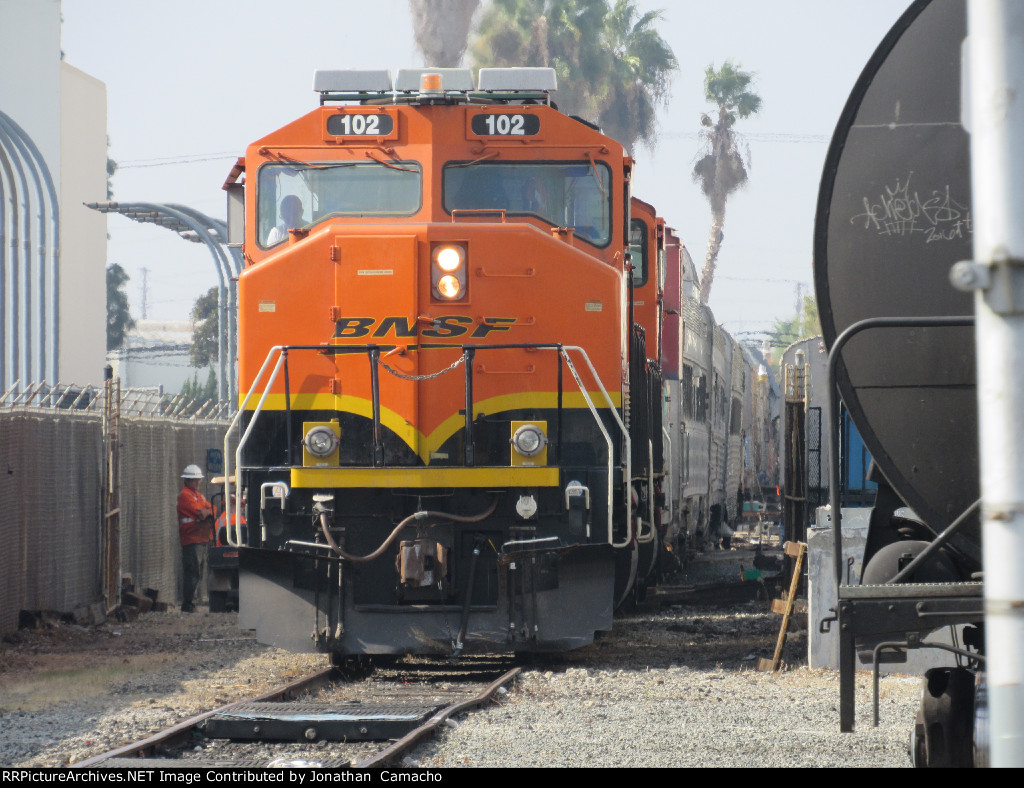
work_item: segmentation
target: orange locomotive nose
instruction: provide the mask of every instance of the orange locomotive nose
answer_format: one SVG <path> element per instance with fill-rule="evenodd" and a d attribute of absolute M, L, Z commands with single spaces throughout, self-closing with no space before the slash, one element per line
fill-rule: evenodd
<path fill-rule="evenodd" d="M 322 106 L 252 144 L 233 178 L 245 169 L 245 269 L 239 279 L 239 371 L 244 400 L 240 485 L 251 497 L 249 540 L 239 551 L 240 623 L 276 645 L 349 654 L 564 650 L 584 645 L 610 624 L 613 607 L 653 577 L 660 546 L 688 511 L 710 511 L 707 499 L 684 508 L 672 494 L 663 446 L 663 388 L 680 382 L 663 381 L 661 370 L 665 224 L 647 204 L 628 199 L 632 163 L 618 143 L 550 106 L 555 74 L 551 69 L 482 69 L 477 85 L 467 70 L 429 68 L 398 72 L 325 72 L 314 79 Z M 728 382 L 744 376 L 708 367 L 697 378 L 719 385 L 717 405 L 729 399 Z M 712 426 L 692 427 L 693 446 L 711 447 Z M 703 489 L 731 490 L 705 470 Z M 701 388 L 701 419 L 714 412 Z M 660 511 L 668 499 L 675 514 Z"/>

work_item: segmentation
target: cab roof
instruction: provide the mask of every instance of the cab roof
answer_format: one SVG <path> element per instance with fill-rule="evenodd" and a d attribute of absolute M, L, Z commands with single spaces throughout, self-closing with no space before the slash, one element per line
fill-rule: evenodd
<path fill-rule="evenodd" d="M 557 79 L 553 67 L 481 68 L 476 83 L 469 68 L 425 68 L 399 69 L 396 79 L 392 80 L 390 71 L 349 69 L 335 70 L 317 70 L 314 75 L 313 90 L 320 94 L 320 103 L 337 102 L 382 103 L 510 103 L 528 101 L 540 101 L 549 105 L 551 93 L 557 90 Z"/>

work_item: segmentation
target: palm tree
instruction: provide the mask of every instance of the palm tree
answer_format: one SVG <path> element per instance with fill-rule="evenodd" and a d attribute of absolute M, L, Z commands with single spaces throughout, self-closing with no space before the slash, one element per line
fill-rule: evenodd
<path fill-rule="evenodd" d="M 605 20 L 605 43 L 611 56 L 607 92 L 598 120 L 605 132 L 623 144 L 627 151 L 632 152 L 637 140 L 652 150 L 656 141 L 656 105 L 667 104 L 670 74 L 677 69 L 678 63 L 673 51 L 654 29 L 654 23 L 662 19 L 662 11 L 651 11 L 640 15 L 633 0 L 616 0 L 615 6 Z"/>
<path fill-rule="evenodd" d="M 597 102 L 591 95 L 588 82 L 570 77 L 586 68 L 597 70 L 598 63 L 593 51 L 580 46 L 583 40 L 594 40 L 607 9 L 606 0 L 494 0 L 486 9 L 475 30 L 475 38 L 471 45 L 471 57 L 475 67 L 547 66 L 555 69 L 559 83 L 558 100 L 562 107 L 572 112 L 596 115 Z"/>
<path fill-rule="evenodd" d="M 557 102 L 564 112 L 594 119 L 630 152 L 638 140 L 652 148 L 656 138 L 655 106 L 667 100 L 670 73 L 677 68 L 677 59 L 653 26 L 662 16 L 660 11 L 639 14 L 634 0 L 617 0 L 612 8 L 606 0 L 493 0 L 478 23 L 471 49 L 474 66 L 545 66 L 555 68 L 558 80 Z"/>
<path fill-rule="evenodd" d="M 481 0 L 409 0 L 416 44 L 428 66 L 447 67 L 458 66 L 467 47 L 468 35 L 473 16 Z"/>
<path fill-rule="evenodd" d="M 776 319 L 768 333 L 774 345 L 784 348 L 800 340 L 822 335 L 818 308 L 814 295 L 804 295 L 798 311 L 791 319 Z"/>
<path fill-rule="evenodd" d="M 746 183 L 748 179 L 746 167 L 737 146 L 737 138 L 733 126 L 738 118 L 745 118 L 758 112 L 761 106 L 761 97 L 748 89 L 754 77 L 753 73 L 742 71 L 727 59 L 717 72 L 711 64 L 705 69 L 705 89 L 707 101 L 718 106 L 718 116 L 716 121 L 707 114 L 702 114 L 701 119 L 707 151 L 697 162 L 693 171 L 693 179 L 699 184 L 712 209 L 712 220 L 705 261 L 701 276 L 700 299 L 705 305 L 708 301 L 718 256 L 721 247 L 726 207 L 728 196 Z"/>

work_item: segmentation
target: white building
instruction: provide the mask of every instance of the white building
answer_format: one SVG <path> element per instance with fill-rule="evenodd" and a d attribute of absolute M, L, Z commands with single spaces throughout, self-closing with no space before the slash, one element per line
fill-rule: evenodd
<path fill-rule="evenodd" d="M 171 395 L 179 393 L 186 380 L 190 381 L 197 377 L 200 385 L 207 382 L 208 370 L 198 370 L 190 365 L 189 356 L 193 333 L 192 323 L 185 321 L 165 321 L 139 320 L 128 334 L 122 347 L 108 353 L 107 360 L 113 368 L 113 374 L 120 379 L 123 389 L 160 388 L 162 392 Z"/>
<path fill-rule="evenodd" d="M 61 52 L 61 0 L 0 0 L 0 122 L 0 157 L 0 235 L 4 236 L 5 255 L 0 260 L 4 297 L 0 307 L 0 333 L 3 337 L 0 373 L 3 391 L 18 379 L 23 384 L 40 381 L 99 385 L 102 381 L 105 353 L 106 288 L 106 216 L 86 208 L 82 203 L 106 200 L 107 129 L 105 84 L 63 62 Z"/>

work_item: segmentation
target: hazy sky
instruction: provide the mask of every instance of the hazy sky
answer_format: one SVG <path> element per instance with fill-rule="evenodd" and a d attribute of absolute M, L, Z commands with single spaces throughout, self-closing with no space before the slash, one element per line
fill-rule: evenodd
<path fill-rule="evenodd" d="M 180 203 L 223 219 L 226 200 L 221 186 L 233 162 L 248 143 L 318 106 L 311 79 L 316 68 L 397 68 L 424 65 L 414 45 L 407 0 L 146 0 L 64 0 L 62 41 L 66 62 L 107 83 L 110 155 L 121 165 L 113 183 L 116 200 Z M 725 238 L 710 304 L 719 321 L 735 334 L 761 331 L 795 312 L 797 282 L 812 284 L 812 239 L 817 190 L 829 139 L 855 80 L 887 31 L 909 5 L 909 0 L 637 0 L 640 9 L 664 9 L 660 31 L 679 59 L 668 107 L 660 112 L 660 140 L 655 151 L 638 150 L 633 194 L 653 204 L 686 243 L 699 268 L 704 257 L 711 212 L 690 174 L 699 151 L 699 115 L 709 109 L 703 94 L 703 68 L 730 58 L 757 75 L 754 87 L 764 99 L 762 113 L 736 125 L 747 138 L 751 158 L 749 185 L 730 200 L 724 233 Z M 214 262 L 204 247 L 183 241 L 171 232 L 110 215 L 108 260 L 121 264 L 132 278 L 127 288 L 134 316 L 142 316 L 143 267 L 148 269 L 148 317 L 184 321 L 195 299 L 218 281 Z"/>

